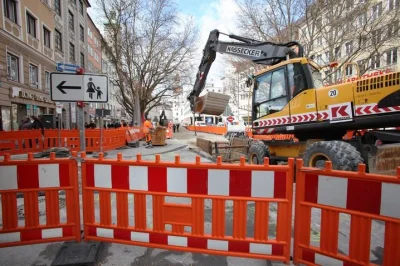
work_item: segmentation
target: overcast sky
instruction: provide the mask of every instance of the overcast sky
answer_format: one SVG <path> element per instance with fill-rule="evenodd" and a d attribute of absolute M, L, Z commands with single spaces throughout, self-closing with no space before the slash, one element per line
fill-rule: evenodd
<path fill-rule="evenodd" d="M 195 62 L 196 66 L 193 73 L 197 73 L 198 64 L 200 63 L 202 50 L 211 30 L 217 29 L 222 32 L 226 33 L 239 34 L 235 29 L 237 6 L 234 0 L 175 0 L 177 6 L 178 12 L 180 12 L 184 15 L 193 16 L 197 25 L 200 30 L 200 35 L 198 58 Z M 220 80 L 224 75 L 224 69 L 226 66 L 226 57 L 218 54 L 207 79 L 207 83 L 213 83 L 220 87 Z M 92 7 L 88 9 L 88 12 L 99 29 L 102 30 L 102 26 L 99 9 L 96 5 L 96 0 L 92 0 L 91 2 Z M 224 36 L 220 36 L 220 39 L 224 40 Z"/>

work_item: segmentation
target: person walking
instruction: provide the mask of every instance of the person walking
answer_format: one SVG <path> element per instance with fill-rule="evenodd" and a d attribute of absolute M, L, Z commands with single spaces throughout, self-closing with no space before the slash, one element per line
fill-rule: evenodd
<path fill-rule="evenodd" d="M 152 142 L 151 133 L 153 129 L 153 124 L 152 126 L 151 120 L 150 118 L 146 118 L 148 119 L 144 122 L 144 126 L 143 131 L 145 135 L 146 139 L 146 148 L 152 148 Z"/>
<path fill-rule="evenodd" d="M 177 125 L 173 124 L 173 133 L 177 132 L 176 131 L 176 126 Z"/>
<path fill-rule="evenodd" d="M 179 134 L 179 131 L 180 123 L 177 123 L 176 126 L 177 131 Z"/>

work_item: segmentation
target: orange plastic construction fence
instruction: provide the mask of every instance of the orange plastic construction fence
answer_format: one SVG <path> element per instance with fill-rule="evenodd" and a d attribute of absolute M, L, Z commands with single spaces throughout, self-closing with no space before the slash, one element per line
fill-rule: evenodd
<path fill-rule="evenodd" d="M 227 129 L 226 127 L 210 126 L 195 126 L 191 125 L 193 126 L 187 126 L 186 129 L 190 131 L 194 131 L 208 133 L 221 135 L 225 135 L 227 133 Z"/>
<path fill-rule="evenodd" d="M 64 147 L 68 148 L 72 151 L 81 151 L 79 130 L 61 130 L 59 139 L 59 131 L 55 129 L 46 129 L 43 136 L 41 130 L 4 131 L 0 132 L 0 155 L 11 154 L 26 154 L 32 152 L 40 152 L 55 147 Z M 111 150 L 125 146 L 130 141 L 139 140 L 144 137 L 141 127 L 123 127 L 118 129 L 103 129 L 103 151 Z M 100 152 L 100 129 L 85 129 L 86 149 L 87 152 Z"/>
<path fill-rule="evenodd" d="M 46 150 L 50 148 L 57 147 L 64 147 L 68 148 L 72 151 L 80 151 L 80 143 L 79 130 L 66 130 L 62 129 L 60 132 L 60 136 L 61 146 L 59 143 L 59 134 L 58 130 L 54 129 L 46 129 L 44 132 L 44 144 L 43 149 Z"/>
<path fill-rule="evenodd" d="M 43 151 L 43 138 L 42 134 L 40 130 L 23 130 L 19 131 L 0 131 L 0 155 L 3 155 L 7 153 L 13 154 L 17 154 L 33 152 L 39 152 Z"/>
<path fill-rule="evenodd" d="M 116 159 L 89 159 L 83 154 L 84 161 L 82 165 L 82 184 L 85 240 L 103 241 L 184 251 L 265 259 L 289 262 L 290 256 L 292 209 L 292 189 L 294 162 L 291 158 L 287 166 L 269 166 L 267 158 L 264 165 L 246 165 L 243 157 L 238 165 L 222 164 L 219 157 L 216 164 L 200 163 L 200 157 L 193 163 L 182 163 L 179 156 L 175 156 L 175 162 L 161 162 L 158 154 L 154 162 L 142 161 L 140 154 L 136 160 L 123 160 L 120 153 Z M 274 237 L 269 236 L 270 204 L 277 207 L 276 230 Z M 233 227 L 231 236 L 226 231 L 226 224 L 231 224 L 231 221 L 226 219 L 226 205 L 230 202 L 229 208 L 233 208 L 232 223 Z M 248 212 L 254 213 L 254 226 L 246 232 Z M 167 200 L 172 198 L 181 199 L 184 203 L 172 203 Z M 205 222 L 207 212 L 211 212 L 211 222 Z M 115 208 L 112 202 L 115 197 Z M 165 228 L 171 226 L 170 230 Z"/>
<path fill-rule="evenodd" d="M 369 174 L 365 173 L 365 165 L 360 164 L 358 172 L 352 172 L 331 170 L 331 163 L 327 162 L 325 170 L 303 167 L 303 161 L 298 159 L 296 167 L 297 171 L 296 177 L 295 228 L 294 251 L 294 263 L 299 263 L 307 265 L 377 265 L 370 262 L 372 220 L 378 220 L 385 224 L 384 229 L 384 240 L 383 265 L 400 265 L 400 247 L 399 243 L 400 235 L 400 166 L 397 172 L 397 177 Z M 338 242 L 340 214 L 350 215 L 350 229 L 348 247 L 348 251 L 338 251 Z M 320 240 L 319 245 L 312 245 L 310 241 L 311 235 L 312 209 L 320 212 Z"/>
<path fill-rule="evenodd" d="M 4 160 L 0 162 L 0 183 L 1 217 L 0 222 L 2 226 L 0 230 L 0 247 L 5 247 L 59 241 L 75 240 L 80 242 L 80 219 L 78 185 L 78 180 L 77 176 L 78 172 L 76 161 L 68 159 L 56 159 L 55 154 L 51 154 L 50 159 L 34 160 L 31 152 L 26 160 L 10 160 L 10 155 L 5 155 Z M 23 212 L 17 211 L 23 208 Z M 64 211 L 63 216 L 59 213 Z M 60 210 L 62 205 L 65 206 Z"/>

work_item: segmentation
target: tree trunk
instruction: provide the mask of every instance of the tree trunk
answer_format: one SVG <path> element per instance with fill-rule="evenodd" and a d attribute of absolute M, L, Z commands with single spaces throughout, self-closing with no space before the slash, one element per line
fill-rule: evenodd
<path fill-rule="evenodd" d="M 138 126 L 141 126 L 142 124 L 142 116 L 140 103 L 140 99 L 139 94 L 137 90 L 135 90 L 135 96 L 134 103 L 135 101 L 134 112 L 134 121 L 137 122 Z"/>

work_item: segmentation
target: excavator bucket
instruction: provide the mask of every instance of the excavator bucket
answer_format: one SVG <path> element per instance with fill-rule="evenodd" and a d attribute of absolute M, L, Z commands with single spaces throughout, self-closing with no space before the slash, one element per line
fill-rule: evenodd
<path fill-rule="evenodd" d="M 203 96 L 197 98 L 197 99 L 195 103 L 195 113 L 202 114 L 206 114 L 219 116 L 220 115 L 224 112 L 226 107 L 229 102 L 230 96 L 223 94 L 213 92 L 209 92 Z"/>

